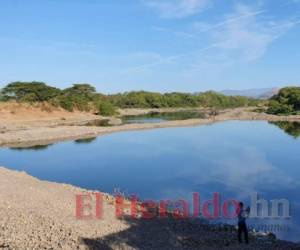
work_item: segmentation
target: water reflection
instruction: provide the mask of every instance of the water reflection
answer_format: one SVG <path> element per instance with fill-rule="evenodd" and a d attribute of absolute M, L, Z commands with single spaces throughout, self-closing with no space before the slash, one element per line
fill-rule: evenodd
<path fill-rule="evenodd" d="M 78 139 L 74 141 L 75 143 L 80 144 L 88 144 L 96 140 L 98 138 L 96 137 L 91 137 L 93 138 L 88 138 Z"/>
<path fill-rule="evenodd" d="M 114 124 L 108 119 L 101 119 L 90 121 L 82 125 L 85 126 L 94 126 L 107 127 L 111 126 L 124 124 L 141 123 L 157 123 L 165 121 L 179 120 L 196 119 L 202 119 L 206 117 L 205 113 L 198 111 L 190 111 L 182 110 L 184 111 L 168 112 L 151 112 L 147 114 L 137 115 L 132 115 L 122 116 L 119 121 L 118 121 Z M 215 115 L 215 113 L 211 112 L 211 115 Z"/>
<path fill-rule="evenodd" d="M 294 137 L 294 138 L 298 138 L 300 135 L 300 123 L 298 122 L 297 122 L 279 121 L 277 122 L 270 122 L 270 123 L 275 125 L 286 132 L 288 134 Z"/>
<path fill-rule="evenodd" d="M 96 120 L 90 121 L 83 125 L 86 126 L 95 126 L 106 127 L 113 126 L 110 124 L 110 120 L 108 119 L 103 119 L 99 120 Z"/>
<path fill-rule="evenodd" d="M 123 115 L 122 120 L 124 124 L 133 123 L 158 123 L 164 121 L 180 120 L 195 119 L 201 119 L 205 118 L 205 114 L 199 111 L 177 111 L 175 112 L 152 112 L 147 114 L 139 115 L 134 115 L 124 116 Z"/>
<path fill-rule="evenodd" d="M 46 145 L 38 145 L 27 147 L 10 147 L 11 150 L 22 151 L 39 151 L 48 149 L 49 147 L 53 145 L 54 144 L 48 144 Z"/>
<path fill-rule="evenodd" d="M 189 199 L 192 192 L 199 192 L 202 200 L 211 199 L 213 192 L 219 192 L 222 200 L 232 198 L 244 201 L 248 206 L 251 193 L 256 192 L 268 201 L 281 198 L 288 199 L 291 205 L 291 219 L 287 221 L 267 219 L 263 224 L 288 224 L 292 229 L 288 232 L 281 232 L 277 234 L 281 239 L 300 240 L 300 200 L 299 196 L 300 184 L 300 157 L 299 153 L 300 139 L 295 139 L 279 131 L 276 127 L 264 122 L 257 121 L 247 122 L 233 121 L 204 126 L 180 128 L 174 128 L 116 133 L 104 136 L 87 145 L 81 143 L 65 142 L 56 144 L 42 151 L 20 151 L 5 149 L 0 149 L 0 165 L 27 172 L 32 175 L 42 179 L 59 182 L 68 183 L 88 189 L 112 192 L 116 187 L 126 194 L 137 194 L 140 199 Z"/>

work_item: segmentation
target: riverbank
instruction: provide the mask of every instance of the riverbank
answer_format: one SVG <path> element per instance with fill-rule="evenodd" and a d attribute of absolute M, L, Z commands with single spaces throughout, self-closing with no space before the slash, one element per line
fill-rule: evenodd
<path fill-rule="evenodd" d="M 214 226 L 197 221 L 166 219 L 145 220 L 141 219 L 116 219 L 115 214 L 115 199 L 111 196 L 105 193 L 101 219 L 85 220 L 76 220 L 75 215 L 75 194 L 94 193 L 89 191 L 69 185 L 42 181 L 30 176 L 23 172 L 19 172 L 0 167 L 0 249 L 80 249 L 84 250 L 99 249 L 213 249 L 241 249 L 236 239 L 236 230 L 229 226 Z M 242 248 L 245 249 L 299 249 L 300 245 L 283 241 L 276 240 L 272 237 L 250 233 L 250 246 Z"/>
<path fill-rule="evenodd" d="M 158 123 L 130 124 L 120 124 L 118 118 L 110 117 L 108 118 L 115 126 L 108 127 L 86 126 L 85 124 L 92 121 L 105 118 L 92 114 L 76 112 L 74 113 L 58 111 L 49 113 L 47 117 L 44 113 L 33 114 L 30 118 L 20 115 L 11 114 L 6 117 L 2 115 L 0 117 L 0 146 L 19 147 L 24 147 L 49 144 L 65 140 L 72 140 L 95 137 L 100 135 L 122 131 L 138 130 L 173 127 L 202 125 L 231 120 L 254 120 L 277 121 L 300 121 L 300 116 L 277 116 L 264 113 L 255 112 L 253 108 L 238 108 L 234 109 L 227 109 L 220 111 L 216 114 L 209 114 L 205 119 L 195 119 L 170 121 L 166 121 Z M 120 115 L 135 115 L 148 113 L 154 110 L 136 109 L 130 109 L 128 110 L 120 110 Z M 176 111 L 177 109 L 168 110 L 164 109 L 158 109 L 157 112 L 168 111 Z M 206 112 L 209 110 L 199 109 L 199 111 Z"/>

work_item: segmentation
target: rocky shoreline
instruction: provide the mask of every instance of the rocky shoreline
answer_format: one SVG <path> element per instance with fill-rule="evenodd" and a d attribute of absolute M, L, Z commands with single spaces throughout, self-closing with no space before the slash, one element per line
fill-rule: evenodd
<path fill-rule="evenodd" d="M 161 219 L 132 219 L 126 216 L 121 219 L 115 218 L 114 197 L 103 193 L 104 200 L 103 205 L 103 215 L 101 219 L 79 220 L 75 218 L 75 195 L 80 194 L 94 193 L 94 191 L 89 191 L 69 185 L 42 181 L 30 176 L 23 172 L 19 172 L 0 167 L 0 249 L 80 249 L 84 250 L 99 249 L 121 249 L 125 250 L 134 249 L 234 249 L 300 249 L 300 244 L 277 240 L 272 236 L 250 233 L 250 245 L 240 245 L 237 241 L 235 227 L 226 225 L 213 225 L 193 220 L 181 220 L 169 218 Z"/>

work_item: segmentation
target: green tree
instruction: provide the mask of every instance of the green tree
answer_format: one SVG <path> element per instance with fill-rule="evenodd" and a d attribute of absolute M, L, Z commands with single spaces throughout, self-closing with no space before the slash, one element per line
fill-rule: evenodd
<path fill-rule="evenodd" d="M 94 87 L 89 84 L 84 83 L 82 84 L 73 84 L 73 86 L 69 88 L 64 89 L 63 92 L 64 94 L 75 95 L 81 95 L 90 98 L 92 98 L 96 91 L 95 87 Z"/>
<path fill-rule="evenodd" d="M 61 92 L 59 89 L 52 87 L 46 85 L 45 83 L 41 82 L 13 82 L 4 87 L 2 91 L 3 98 L 8 99 L 13 99 L 18 101 L 31 102 L 40 102 L 47 101 L 54 97 L 59 95 Z"/>
<path fill-rule="evenodd" d="M 89 104 L 93 101 L 93 99 L 96 94 L 96 89 L 92 86 L 89 84 L 74 84 L 72 87 L 64 89 L 62 92 L 61 96 L 59 96 L 55 102 L 58 102 L 60 106 L 66 109 L 66 110 L 73 111 L 75 108 L 81 111 L 89 111 L 91 108 Z"/>
<path fill-rule="evenodd" d="M 291 114 L 296 113 L 300 111 L 300 87 L 285 87 L 287 88 L 282 88 L 277 95 L 275 95 L 270 99 L 267 112 L 271 114 Z"/>

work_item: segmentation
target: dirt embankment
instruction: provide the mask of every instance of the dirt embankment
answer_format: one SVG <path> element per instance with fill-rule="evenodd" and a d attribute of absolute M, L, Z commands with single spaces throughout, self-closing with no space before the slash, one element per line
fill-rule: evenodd
<path fill-rule="evenodd" d="M 15 131 L 25 129 L 45 126 L 46 127 L 65 125 L 71 124 L 75 124 L 79 122 L 93 120 L 99 118 L 99 116 L 90 113 L 82 112 L 74 111 L 76 112 L 69 112 L 65 110 L 60 108 L 56 108 L 45 103 L 39 104 L 32 104 L 9 102 L 0 103 L 0 132 L 11 131 Z"/>
<path fill-rule="evenodd" d="M 252 108 L 242 108 L 222 110 L 216 115 L 203 119 L 193 119 L 177 121 L 167 121 L 159 123 L 139 124 L 121 124 L 111 127 L 84 126 L 87 122 L 107 118 L 88 113 L 78 112 L 69 112 L 59 109 L 54 109 L 48 110 L 47 107 L 33 107 L 29 105 L 19 104 L 2 104 L 0 106 L 0 146 L 27 146 L 42 145 L 52 143 L 63 140 L 87 138 L 113 132 L 135 130 L 187 126 L 193 126 L 231 120 L 255 120 L 278 121 L 300 121 L 300 116 L 280 116 L 270 115 L 263 113 L 254 112 Z M 128 109 L 126 110 L 119 110 L 120 115 L 131 115 L 144 114 L 155 110 L 152 109 Z M 113 123 L 118 124 L 118 118 L 111 117 L 109 118 Z M 179 109 L 161 109 L 156 111 L 175 111 Z M 207 110 L 199 109 L 199 110 L 207 112 Z"/>
<path fill-rule="evenodd" d="M 41 181 L 22 172 L 11 171 L 0 166 L 0 249 L 12 250 L 39 249 L 84 249 L 88 250 L 95 249 L 121 249 L 125 250 L 140 249 L 224 249 L 241 249 L 241 245 L 237 244 L 236 230 L 232 227 L 226 225 L 218 226 L 209 225 L 199 221 L 181 220 L 169 218 L 163 219 L 131 219 L 127 217 L 118 220 L 115 215 L 115 198 L 103 193 L 102 219 L 78 220 L 75 216 L 75 194 L 92 193 L 94 192 L 67 185 Z M 250 233 L 250 246 L 242 249 L 299 249 L 300 245 L 276 240 L 272 237 Z M 95 204 L 91 210 L 95 216 Z"/>

